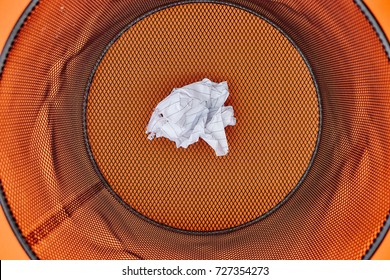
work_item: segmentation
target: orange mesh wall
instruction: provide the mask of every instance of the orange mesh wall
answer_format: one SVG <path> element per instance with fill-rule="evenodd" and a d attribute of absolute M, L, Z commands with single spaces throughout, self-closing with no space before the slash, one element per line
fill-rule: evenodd
<path fill-rule="evenodd" d="M 364 257 L 384 227 L 390 210 L 390 65 L 385 46 L 357 4 L 352 1 L 244 1 L 89 1 L 43 1 L 39 2 L 24 23 L 9 50 L 1 54 L 4 61 L 0 83 L 0 147 L 0 172 L 3 206 L 8 210 L 33 256 L 44 259 L 301 259 L 358 259 Z M 231 93 L 227 103 L 235 108 L 237 125 L 227 129 L 229 155 L 219 158 L 201 141 L 187 149 L 178 149 L 167 139 L 147 140 L 145 128 L 154 107 L 174 88 L 205 78 L 217 81 L 228 81 Z"/>

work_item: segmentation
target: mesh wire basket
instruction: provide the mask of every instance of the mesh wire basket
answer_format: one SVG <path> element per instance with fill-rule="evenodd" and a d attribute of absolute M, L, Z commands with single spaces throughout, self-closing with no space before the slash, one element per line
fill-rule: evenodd
<path fill-rule="evenodd" d="M 390 192 L 390 81 L 389 44 L 378 24 L 362 1 L 253 0 L 203 1 L 148 1 L 128 0 L 74 1 L 42 0 L 31 3 L 17 24 L 1 55 L 0 106 L 0 172 L 2 205 L 19 239 L 31 258 L 52 259 L 351 259 L 370 258 L 389 228 Z M 235 108 L 238 125 L 228 128 L 229 155 L 217 158 L 203 141 L 186 149 L 178 149 L 167 139 L 147 140 L 145 129 L 153 108 L 173 89 L 206 78 L 218 81 L 228 81 L 231 93 L 227 103 Z"/>

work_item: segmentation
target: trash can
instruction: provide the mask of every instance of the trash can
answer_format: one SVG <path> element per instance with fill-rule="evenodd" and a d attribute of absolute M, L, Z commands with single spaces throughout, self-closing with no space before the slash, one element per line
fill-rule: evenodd
<path fill-rule="evenodd" d="M 31 2 L 14 29 L 1 55 L 0 100 L 0 161 L 1 203 L 24 248 L 31 258 L 48 259 L 352 259 L 371 258 L 389 228 L 390 194 L 390 46 L 380 26 L 362 1 L 293 1 L 289 0 L 157 1 L 126 0 L 76 1 L 41 0 Z M 219 158 L 202 141 L 186 149 L 178 149 L 167 139 L 148 140 L 145 129 L 155 105 L 174 89 L 206 78 L 217 82 L 228 81 L 230 92 L 227 104 L 234 107 L 237 124 L 226 129 L 230 152 Z"/>

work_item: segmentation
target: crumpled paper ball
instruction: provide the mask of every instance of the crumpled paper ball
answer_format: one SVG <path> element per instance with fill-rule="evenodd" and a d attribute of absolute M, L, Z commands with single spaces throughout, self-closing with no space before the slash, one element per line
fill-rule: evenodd
<path fill-rule="evenodd" d="M 157 105 L 149 121 L 146 132 L 150 141 L 157 137 L 164 137 L 176 143 L 177 148 L 181 147 L 186 148 L 190 145 L 196 143 L 200 138 L 207 142 L 215 151 L 217 156 L 222 156 L 228 154 L 228 144 L 225 131 L 226 126 L 233 126 L 237 123 L 234 114 L 233 106 L 223 106 L 229 95 L 227 82 L 215 83 L 206 78 L 199 82 L 193 83 L 180 88 L 173 89 L 171 93 Z"/>

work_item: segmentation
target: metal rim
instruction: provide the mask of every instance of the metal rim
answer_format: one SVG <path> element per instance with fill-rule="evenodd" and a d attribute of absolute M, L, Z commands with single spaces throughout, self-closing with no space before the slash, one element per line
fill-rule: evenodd
<path fill-rule="evenodd" d="M 31 259 L 37 260 L 38 258 L 31 248 L 28 244 L 21 231 L 14 217 L 7 201 L 5 195 L 1 181 L 0 177 L 0 203 L 7 219 L 17 239 L 28 256 Z M 31 1 L 22 14 L 15 25 L 5 44 L 0 56 L 0 80 L 2 75 L 4 66 L 9 52 L 11 48 L 13 43 L 17 36 L 20 30 L 24 24 L 27 18 L 38 4 L 40 0 L 31 0 Z"/>
<path fill-rule="evenodd" d="M 390 44 L 388 39 L 382 28 L 375 18 L 373 14 L 365 4 L 362 0 L 354 0 L 354 2 L 360 9 L 363 14 L 371 25 L 378 36 L 381 43 L 388 58 L 390 63 Z M 390 210 L 383 225 L 380 231 L 369 248 L 365 253 L 362 259 L 366 260 L 371 258 L 374 254 L 382 242 L 390 228 Z"/>

